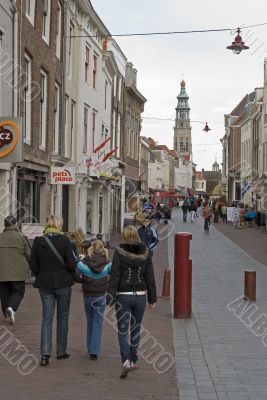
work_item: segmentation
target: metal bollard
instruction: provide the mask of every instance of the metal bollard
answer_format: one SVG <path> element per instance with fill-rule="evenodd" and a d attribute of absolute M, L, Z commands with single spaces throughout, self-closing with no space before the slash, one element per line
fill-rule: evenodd
<path fill-rule="evenodd" d="M 254 301 L 256 300 L 256 271 L 245 271 L 244 278 L 244 298 L 245 300 Z"/>
<path fill-rule="evenodd" d="M 178 318 L 182 319 L 191 318 L 192 306 L 192 261 L 189 257 L 190 253 L 190 241 L 192 238 L 192 234 L 184 232 L 181 232 L 175 235 L 175 240 L 174 271 L 174 318 Z"/>

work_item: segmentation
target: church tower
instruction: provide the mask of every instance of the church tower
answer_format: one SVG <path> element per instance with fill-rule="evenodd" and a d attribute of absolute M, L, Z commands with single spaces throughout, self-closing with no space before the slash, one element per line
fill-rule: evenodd
<path fill-rule="evenodd" d="M 174 149 L 185 159 L 192 162 L 192 144 L 191 137 L 190 114 L 190 108 L 188 102 L 189 96 L 187 95 L 185 87 L 186 85 L 184 80 L 182 80 L 180 85 L 181 85 L 180 93 L 177 98 L 178 102 L 176 109 L 176 115 L 174 131 Z"/>

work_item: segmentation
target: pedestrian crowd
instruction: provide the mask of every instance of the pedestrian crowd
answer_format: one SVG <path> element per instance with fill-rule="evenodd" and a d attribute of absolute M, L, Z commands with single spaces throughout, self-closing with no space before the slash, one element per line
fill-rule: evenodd
<path fill-rule="evenodd" d="M 68 359 L 70 355 L 67 350 L 69 314 L 70 309 L 72 286 L 76 283 L 81 284 L 85 314 L 87 325 L 87 339 L 86 344 L 88 357 L 95 362 L 101 354 L 101 340 L 104 315 L 106 306 L 114 306 L 116 311 L 118 333 L 121 361 L 121 378 L 127 377 L 128 372 L 137 369 L 138 353 L 141 326 L 147 302 L 149 308 L 154 308 L 157 301 L 156 287 L 153 267 L 152 256 L 158 241 L 156 231 L 151 225 L 151 220 L 147 217 L 142 220 L 139 229 L 131 225 L 125 227 L 123 231 L 123 241 L 116 249 L 111 262 L 108 252 L 101 240 L 94 240 L 85 257 L 78 258 L 70 241 L 62 231 L 62 219 L 52 215 L 47 218 L 43 236 L 35 238 L 31 247 L 28 241 L 18 228 L 17 219 L 9 215 L 4 222 L 4 230 L 0 235 L 0 256 L 1 260 L 0 275 L 0 295 L 2 311 L 6 322 L 15 325 L 15 317 L 25 293 L 25 281 L 32 273 L 35 278 L 33 286 L 38 289 L 42 306 L 42 315 L 40 349 L 41 356 L 40 365 L 44 367 L 49 365 L 52 349 L 52 328 L 55 310 L 57 309 L 56 357 L 60 360 Z"/>

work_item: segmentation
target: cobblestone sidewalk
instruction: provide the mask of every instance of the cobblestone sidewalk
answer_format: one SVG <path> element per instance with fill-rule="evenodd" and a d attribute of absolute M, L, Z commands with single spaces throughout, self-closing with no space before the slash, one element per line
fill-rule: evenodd
<path fill-rule="evenodd" d="M 266 267 L 251 257 L 234 243 L 212 226 L 208 234 L 203 231 L 203 218 L 198 218 L 192 223 L 183 223 L 180 209 L 173 214 L 174 231 L 187 231 L 192 233 L 193 239 L 191 243 L 191 255 L 193 262 L 193 318 L 189 320 L 173 320 L 174 341 L 176 356 L 177 374 L 181 400 L 267 400 L 267 384 L 266 380 L 267 362 L 267 349 L 262 341 L 265 330 L 264 324 L 267 320 L 265 313 L 267 309 L 267 272 Z M 245 269 L 252 269 L 257 271 L 257 300 L 254 304 L 252 309 L 245 309 L 245 302 L 234 303 L 229 311 L 227 306 L 243 295 L 243 277 Z M 169 264 L 173 267 L 173 237 L 169 237 Z M 260 317 L 263 322 L 263 327 L 255 321 Z M 239 317 L 234 315 L 234 309 Z"/>

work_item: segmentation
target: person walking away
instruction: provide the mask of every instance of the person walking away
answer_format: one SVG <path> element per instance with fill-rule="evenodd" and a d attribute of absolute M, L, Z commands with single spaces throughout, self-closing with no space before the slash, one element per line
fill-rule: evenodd
<path fill-rule="evenodd" d="M 209 206 L 207 205 L 209 204 L 207 204 L 204 209 L 203 211 L 204 225 L 204 229 L 207 233 L 209 230 L 211 214 L 211 210 Z"/>
<path fill-rule="evenodd" d="M 188 204 L 184 201 L 182 206 L 183 216 L 183 221 L 186 222 L 187 222 L 187 214 L 189 210 L 189 208 Z"/>
<path fill-rule="evenodd" d="M 158 243 L 158 236 L 156 231 L 151 225 L 151 220 L 150 216 L 146 215 L 145 214 L 144 220 L 142 226 L 138 229 L 138 233 L 141 240 L 145 245 L 148 249 L 151 256 L 153 256 L 154 251 Z"/>
<path fill-rule="evenodd" d="M 219 207 L 217 202 L 216 201 L 213 205 L 214 222 L 214 223 L 218 223 L 219 221 Z"/>
<path fill-rule="evenodd" d="M 41 332 L 41 366 L 45 366 L 49 364 L 49 359 L 51 355 L 52 341 L 52 327 L 55 307 L 57 304 L 57 359 L 67 359 L 70 355 L 67 351 L 68 323 L 71 297 L 71 287 L 74 283 L 73 277 L 76 270 L 76 260 L 73 253 L 69 239 L 63 235 L 62 228 L 62 221 L 59 217 L 51 215 L 47 218 L 43 237 L 37 237 L 34 239 L 30 262 L 30 267 L 36 278 L 34 285 L 39 291 L 42 303 L 43 314 Z"/>
<path fill-rule="evenodd" d="M 141 242 L 136 229 L 134 226 L 128 226 L 124 228 L 123 235 L 124 242 L 116 249 L 113 257 L 110 278 L 108 285 L 107 305 L 111 305 L 115 303 L 118 327 L 118 335 L 122 366 L 120 378 L 126 378 L 129 371 L 137 368 L 136 364 L 138 360 L 137 354 L 140 340 L 140 330 L 143 317 L 146 306 L 146 296 L 149 308 L 154 308 L 157 301 L 157 296 L 152 259 L 146 246 Z"/>
<path fill-rule="evenodd" d="M 193 202 L 191 202 L 189 208 L 190 218 L 192 224 L 194 222 L 195 214 L 195 207 Z"/>
<path fill-rule="evenodd" d="M 197 213 L 198 209 L 198 202 L 196 198 L 193 203 L 194 205 L 195 213 L 195 215 L 198 219 L 198 211 Z"/>
<path fill-rule="evenodd" d="M 227 222 L 227 208 L 225 204 L 223 204 L 221 208 L 222 221 L 225 222 Z"/>
<path fill-rule="evenodd" d="M 88 251 L 88 256 L 78 263 L 78 267 L 82 275 L 82 286 L 84 301 L 84 305 L 87 322 L 87 345 L 88 355 L 91 360 L 97 360 L 101 351 L 101 344 L 102 330 L 106 301 L 106 295 L 108 279 L 111 268 L 111 264 L 108 259 L 108 252 L 101 240 L 94 240 Z"/>
<path fill-rule="evenodd" d="M 160 220 L 162 216 L 162 208 L 160 204 L 161 203 L 157 203 L 156 208 L 156 218 L 158 223 L 160 223 Z"/>
<path fill-rule="evenodd" d="M 0 274 L 0 295 L 2 312 L 6 320 L 9 324 L 14 325 L 15 321 L 15 315 L 25 294 L 25 281 L 30 275 L 30 271 L 29 264 L 31 251 L 29 243 L 26 237 L 19 231 L 16 218 L 12 216 L 7 216 L 4 221 L 4 230 L 0 235 L 0 257 L 1 261 Z"/>

